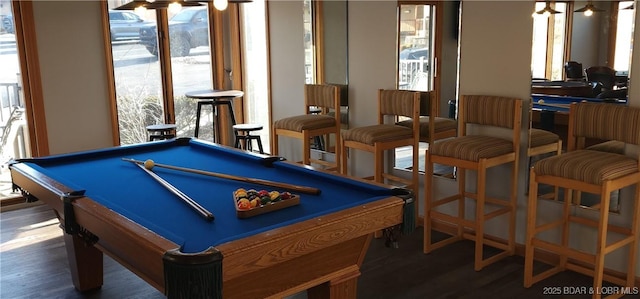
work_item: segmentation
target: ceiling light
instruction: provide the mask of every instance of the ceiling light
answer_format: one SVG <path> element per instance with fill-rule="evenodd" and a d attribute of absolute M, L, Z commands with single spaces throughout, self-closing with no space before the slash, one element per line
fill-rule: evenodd
<path fill-rule="evenodd" d="M 574 11 L 575 12 L 583 12 L 585 16 L 590 16 L 595 12 L 601 12 L 605 10 L 598 8 L 592 4 L 592 1 L 588 1 L 586 5 L 583 7 Z"/>
<path fill-rule="evenodd" d="M 550 1 L 545 1 L 546 4 L 544 8 L 535 12 L 534 14 L 543 15 L 546 17 L 550 16 L 552 14 L 558 14 L 563 12 L 561 12 L 556 10 L 552 8 L 551 9 Z"/>

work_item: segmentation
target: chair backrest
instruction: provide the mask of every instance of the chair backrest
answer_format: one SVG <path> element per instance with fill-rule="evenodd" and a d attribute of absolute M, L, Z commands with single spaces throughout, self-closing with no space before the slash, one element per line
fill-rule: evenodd
<path fill-rule="evenodd" d="M 486 126 L 490 126 L 501 127 L 509 129 L 520 128 L 522 112 L 522 99 L 498 96 L 476 95 L 463 95 L 459 105 L 459 113 L 463 113 L 459 118 L 460 125 L 459 128 L 464 129 L 466 124 L 476 124 Z"/>
<path fill-rule="evenodd" d="M 587 81 L 589 82 L 602 84 L 603 89 L 608 90 L 612 90 L 616 80 L 615 75 L 615 70 L 609 67 L 605 66 L 592 66 L 585 70 Z"/>
<path fill-rule="evenodd" d="M 309 113 L 308 106 L 314 106 L 322 108 L 339 109 L 340 105 L 340 87 L 335 85 L 323 84 L 306 84 L 304 89 L 305 95 L 305 109 L 307 109 L 307 113 Z"/>
<path fill-rule="evenodd" d="M 570 150 L 584 147 L 580 139 L 591 138 L 602 140 L 616 140 L 631 144 L 640 145 L 640 108 L 617 104 L 599 103 L 579 103 L 571 103 L 570 108 L 569 132 L 567 149 Z"/>
<path fill-rule="evenodd" d="M 566 78 L 569 80 L 574 79 L 572 80 L 579 79 L 583 79 L 584 77 L 582 64 L 575 61 L 566 61 L 565 66 L 564 65 Z"/>
<path fill-rule="evenodd" d="M 382 124 L 384 120 L 384 116 L 387 115 L 403 116 L 418 120 L 420 113 L 420 92 L 391 89 L 390 90 L 380 89 L 378 94 L 379 102 L 379 123 Z"/>

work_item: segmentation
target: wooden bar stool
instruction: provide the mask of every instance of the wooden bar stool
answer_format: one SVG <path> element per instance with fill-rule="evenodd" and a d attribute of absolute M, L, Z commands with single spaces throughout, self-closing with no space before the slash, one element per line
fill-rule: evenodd
<path fill-rule="evenodd" d="M 436 249 L 466 238 L 475 241 L 475 256 L 474 269 L 478 271 L 490 264 L 515 253 L 515 229 L 519 154 L 522 106 L 522 100 L 516 98 L 486 95 L 463 95 L 459 102 L 458 137 L 435 142 L 426 152 L 425 161 L 424 254 Z M 433 169 L 435 164 L 448 165 L 458 168 L 458 193 L 444 198 L 433 199 Z M 487 194 L 487 169 L 504 164 L 512 164 L 511 176 L 503 178 L 504 184 L 509 186 L 508 198 L 498 198 Z M 499 216 L 505 216 L 508 238 L 503 242 L 486 237 L 484 229 L 485 223 Z M 477 133 L 472 135 L 467 127 L 472 125 L 484 128 L 491 127 L 502 130 L 509 129 L 510 137 L 501 137 Z M 431 239 L 431 231 L 435 223 L 450 227 L 449 238 L 433 243 Z M 466 170 L 476 171 L 476 191 L 466 191 Z M 469 219 L 466 214 L 466 200 L 475 200 L 475 219 Z M 438 206 L 457 204 L 457 212 L 453 215 L 437 209 Z M 484 244 L 503 251 L 489 257 L 484 257 Z"/>
<path fill-rule="evenodd" d="M 637 262 L 638 237 L 640 212 L 640 151 L 635 150 L 631 156 L 612 152 L 584 148 L 585 138 L 594 138 L 604 140 L 614 140 L 637 146 L 640 145 L 640 108 L 609 104 L 573 103 L 570 107 L 568 142 L 566 153 L 540 160 L 531 167 L 530 172 L 524 278 L 524 286 L 528 288 L 535 283 L 562 271 L 569 270 L 593 276 L 593 290 L 602 290 L 603 280 L 632 289 L 635 285 L 635 266 Z M 538 187 L 540 183 L 565 188 L 564 204 L 561 217 L 557 220 L 549 220 L 541 224 L 537 222 Z M 609 222 L 609 210 L 612 191 L 628 187 L 635 185 L 634 196 L 628 199 L 633 201 L 632 219 L 630 225 L 615 225 Z M 628 254 L 626 278 L 622 279 L 604 273 L 604 256 L 628 245 Z M 600 195 L 600 203 L 592 207 L 597 210 L 596 218 L 571 213 L 572 191 L 590 193 Z M 569 238 L 574 237 L 586 238 L 582 236 L 571 236 L 570 229 L 575 226 L 585 226 L 594 228 L 596 235 L 595 250 L 572 247 Z M 558 262 L 550 269 L 534 274 L 534 253 L 539 250 L 552 253 L 559 257 Z M 560 240 L 556 242 L 544 238 L 542 233 L 556 228 L 561 233 Z M 593 292 L 593 298 L 601 298 L 602 292 Z M 606 298 L 618 298 L 625 294 L 612 294 Z"/>
<path fill-rule="evenodd" d="M 284 136 L 297 139 L 302 140 L 302 164 L 311 165 L 312 163 L 321 165 L 329 169 L 337 169 L 340 164 L 341 151 L 340 140 L 341 120 L 339 111 L 340 107 L 340 87 L 336 85 L 326 84 L 306 84 L 304 87 L 305 114 L 280 119 L 274 122 L 272 128 L 273 135 L 272 146 L 272 155 L 278 155 L 279 151 L 279 137 Z M 311 141 L 317 136 L 323 137 L 323 136 L 331 134 L 335 135 L 337 144 L 335 150 L 335 162 L 311 158 Z M 316 112 L 318 108 L 324 111 L 333 110 L 337 112 L 332 116 Z"/>
<path fill-rule="evenodd" d="M 393 89 L 378 89 L 378 103 L 377 124 L 351 128 L 341 133 L 341 147 L 340 170 L 342 174 L 349 175 L 348 166 L 348 156 L 349 150 L 356 150 L 373 153 L 373 161 L 369 162 L 373 164 L 374 172 L 372 178 L 375 182 L 400 185 L 412 190 L 414 195 L 419 194 L 418 151 L 420 136 L 420 123 L 419 119 L 421 92 Z M 410 148 L 412 153 L 411 179 L 401 177 L 387 170 L 385 159 L 385 154 L 403 147 Z M 410 126 L 396 124 L 399 117 L 404 117 L 411 120 Z M 418 210 L 415 208 L 412 218 L 416 221 L 418 217 Z M 426 92 L 428 97 L 430 92 Z"/>
<path fill-rule="evenodd" d="M 251 135 L 251 132 L 262 130 L 264 126 L 257 124 L 237 124 L 233 126 L 235 137 L 235 147 L 241 149 L 249 151 L 253 151 L 252 144 L 253 139 L 257 142 L 259 153 L 264 154 L 263 147 L 260 135 Z"/>
<path fill-rule="evenodd" d="M 149 141 L 160 140 L 170 139 L 176 137 L 176 124 L 157 124 L 155 125 L 150 125 L 146 127 L 147 131 L 149 135 Z"/>

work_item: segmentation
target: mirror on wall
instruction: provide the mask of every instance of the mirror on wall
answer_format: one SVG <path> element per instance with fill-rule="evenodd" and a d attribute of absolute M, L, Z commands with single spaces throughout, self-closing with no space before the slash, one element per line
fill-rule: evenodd
<path fill-rule="evenodd" d="M 541 14 L 533 14 L 533 29 L 531 100 L 532 107 L 530 116 L 531 122 L 530 139 L 532 130 L 539 129 L 556 133 L 563 140 L 563 151 L 566 150 L 568 127 L 568 107 L 571 102 L 580 102 L 585 101 L 626 105 L 628 96 L 629 71 L 631 64 L 632 41 L 635 18 L 635 8 L 634 1 L 598 1 L 593 4 L 601 10 L 590 13 L 575 12 L 586 5 L 589 1 L 561 2 L 550 2 L 553 9 L 560 13 L 547 15 Z M 587 207 L 599 204 L 599 196 L 585 193 L 579 200 L 580 205 Z M 562 189 L 557 199 L 548 195 L 552 194 L 549 186 L 541 186 L 538 194 L 546 194 L 549 198 L 563 200 Z M 617 194 L 612 194 L 611 212 L 619 212 L 620 205 Z M 586 140 L 586 146 L 595 145 L 603 141 L 597 140 Z M 546 7 L 544 2 L 536 2 L 536 12 Z M 623 152 L 624 144 L 619 143 L 607 148 L 616 148 Z M 530 157 L 530 164 L 536 160 L 545 156 Z"/>
<path fill-rule="evenodd" d="M 320 1 L 316 0 L 305 0 L 303 13 L 304 23 L 305 74 L 305 83 L 310 84 L 333 84 L 341 87 L 341 106 L 339 111 L 322 111 L 318 113 L 341 113 L 341 122 L 343 129 L 347 129 L 349 124 L 348 85 L 348 53 L 347 24 L 348 20 L 347 11 L 347 0 Z M 313 148 L 320 152 L 335 152 L 335 141 L 334 136 L 328 136 L 324 138 L 318 137 L 314 139 Z"/>
<path fill-rule="evenodd" d="M 398 43 L 397 48 L 397 88 L 406 90 L 427 91 L 435 91 L 438 96 L 438 100 L 435 104 L 440 117 L 455 118 L 455 108 L 458 79 L 459 60 L 458 53 L 459 41 L 460 1 L 443 1 L 419 3 L 403 1 L 398 3 L 397 16 L 398 23 L 397 28 Z M 410 173 L 412 165 L 412 148 L 408 146 L 395 149 L 395 156 L 394 172 L 399 175 L 403 172 Z M 452 166 L 435 165 L 434 174 L 440 178 L 454 179 L 456 174 Z M 420 141 L 419 156 L 419 172 L 425 172 L 425 151 L 428 147 L 427 139 Z M 427 122 L 429 107 L 421 107 L 422 120 Z"/>

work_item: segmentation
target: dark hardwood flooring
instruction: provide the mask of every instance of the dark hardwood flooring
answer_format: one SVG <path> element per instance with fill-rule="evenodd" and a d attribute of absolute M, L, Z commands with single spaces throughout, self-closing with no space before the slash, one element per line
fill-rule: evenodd
<path fill-rule="evenodd" d="M 538 298 L 552 297 L 543 294 L 546 287 L 589 287 L 592 283 L 591 278 L 567 271 L 554 276 L 527 289 L 523 287 L 523 257 L 514 256 L 487 267 L 479 272 L 473 271 L 473 242 L 462 241 L 426 255 L 422 253 L 422 230 L 418 229 L 414 234 L 400 237 L 399 248 L 386 248 L 383 240 L 374 238 L 365 259 L 358 285 L 358 298 L 379 298 L 383 299 L 402 298 Z M 76 292 L 71 283 L 61 230 L 53 213 L 44 205 L 0 213 L 0 298 L 164 298 L 162 294 L 113 260 L 105 256 L 104 263 L 104 286 L 99 290 L 84 294 Z M 572 298 L 590 298 L 587 296 L 566 296 Z M 294 298 L 305 298 L 305 294 L 297 294 Z M 551 296 L 559 299 L 563 296 Z"/>

